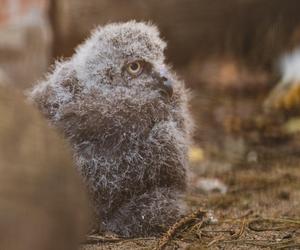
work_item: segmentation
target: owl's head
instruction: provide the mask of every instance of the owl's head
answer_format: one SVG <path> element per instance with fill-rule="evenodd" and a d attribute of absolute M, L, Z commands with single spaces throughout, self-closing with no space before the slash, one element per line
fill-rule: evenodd
<path fill-rule="evenodd" d="M 147 88 L 155 90 L 160 90 L 163 94 L 172 95 L 171 75 L 165 63 L 164 51 L 166 44 L 159 36 L 159 31 L 155 26 L 141 22 L 130 21 L 125 23 L 115 23 L 100 27 L 95 30 L 90 38 L 77 49 L 72 61 L 80 82 L 84 82 L 86 88 L 113 87 Z"/>
<path fill-rule="evenodd" d="M 79 141 L 89 138 L 112 138 L 104 141 L 121 140 L 126 133 L 135 136 L 139 134 L 144 134 L 159 121 L 176 120 L 177 125 L 181 126 L 184 119 L 180 116 L 184 112 L 187 96 L 182 82 L 177 79 L 175 75 L 165 63 L 164 51 L 166 44 L 159 36 L 157 28 L 153 25 L 133 21 L 125 23 L 116 23 L 97 28 L 87 40 L 77 48 L 76 52 L 70 59 L 56 64 L 53 72 L 48 75 L 47 79 L 36 86 L 31 93 L 32 97 L 39 106 L 43 113 L 72 137 L 77 136 Z"/>

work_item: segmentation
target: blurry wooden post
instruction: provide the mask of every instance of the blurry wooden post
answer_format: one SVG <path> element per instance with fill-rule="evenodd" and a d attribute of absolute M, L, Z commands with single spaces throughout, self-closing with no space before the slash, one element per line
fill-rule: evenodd
<path fill-rule="evenodd" d="M 89 34 L 91 30 L 100 24 L 104 24 L 108 22 L 125 21 L 125 20 L 140 19 L 147 16 L 147 6 L 151 5 L 151 1 L 148 2 L 132 0 L 125 1 L 113 0 L 109 1 L 105 0 L 91 0 L 87 1 L 77 0 L 51 0 L 50 9 L 50 18 L 54 33 L 54 42 L 53 53 L 54 57 L 69 56 L 74 52 L 74 47 L 84 40 Z"/>
<path fill-rule="evenodd" d="M 89 211 L 87 195 L 82 181 L 73 165 L 71 152 L 69 147 L 56 131 L 49 127 L 46 120 L 40 115 L 38 111 L 26 102 L 23 95 L 17 90 L 10 86 L 3 86 L 0 78 L 0 200 L 0 249 L 27 250 L 47 250 L 54 249 L 73 250 L 78 249 L 78 245 L 83 238 L 89 224 Z"/>
<path fill-rule="evenodd" d="M 43 0 L 39 1 L 35 0 L 17 0 L 7 1 L 1 0 L 0 25 L 0 66 L 15 83 L 19 88 L 25 88 L 29 86 L 44 74 L 48 67 L 49 63 L 49 55 L 51 43 L 51 33 L 47 16 L 48 0 Z"/>

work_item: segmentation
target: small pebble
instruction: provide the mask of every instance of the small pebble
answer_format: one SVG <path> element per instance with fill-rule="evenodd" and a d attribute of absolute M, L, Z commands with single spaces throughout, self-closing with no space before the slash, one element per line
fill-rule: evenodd
<path fill-rule="evenodd" d="M 198 180 L 196 184 L 196 188 L 200 191 L 207 193 L 217 192 L 223 194 L 225 194 L 227 191 L 227 186 L 219 180 L 215 178 L 202 178 Z"/>

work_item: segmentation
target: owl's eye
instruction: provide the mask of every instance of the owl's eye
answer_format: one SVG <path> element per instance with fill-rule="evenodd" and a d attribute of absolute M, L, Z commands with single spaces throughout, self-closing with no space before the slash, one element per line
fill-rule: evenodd
<path fill-rule="evenodd" d="M 126 70 L 127 68 L 127 72 L 131 75 L 136 77 L 142 73 L 144 64 L 143 61 L 135 61 L 133 62 L 132 62 L 128 64 Z"/>

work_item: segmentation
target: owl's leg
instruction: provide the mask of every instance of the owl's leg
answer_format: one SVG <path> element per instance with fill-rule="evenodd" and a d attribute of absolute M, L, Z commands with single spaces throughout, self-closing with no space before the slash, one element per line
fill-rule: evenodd
<path fill-rule="evenodd" d="M 153 236 L 158 235 L 165 231 L 170 226 L 178 220 L 185 210 L 184 202 L 180 201 L 179 195 L 173 190 L 169 188 L 158 188 L 156 189 L 138 196 L 133 197 L 129 202 L 121 206 L 111 217 L 106 226 L 106 230 L 126 237 L 147 236 Z"/>

